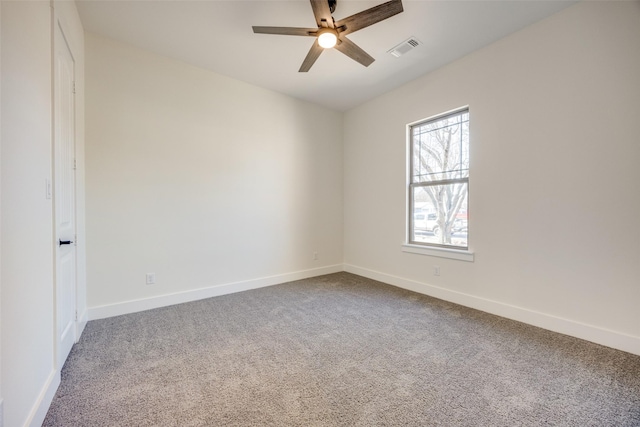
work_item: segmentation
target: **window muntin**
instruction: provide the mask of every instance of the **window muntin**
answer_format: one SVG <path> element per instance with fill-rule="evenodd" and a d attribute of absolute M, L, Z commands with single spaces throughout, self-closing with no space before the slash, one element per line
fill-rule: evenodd
<path fill-rule="evenodd" d="M 460 249 L 468 249 L 468 191 L 469 169 L 469 112 L 467 108 L 411 125 L 409 129 L 410 163 L 409 200 L 409 243 Z"/>

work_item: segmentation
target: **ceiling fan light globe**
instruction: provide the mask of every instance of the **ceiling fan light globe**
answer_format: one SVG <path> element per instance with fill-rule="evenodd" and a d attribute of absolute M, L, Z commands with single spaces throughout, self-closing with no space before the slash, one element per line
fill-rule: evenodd
<path fill-rule="evenodd" d="M 328 48 L 332 48 L 336 45 L 337 41 L 337 35 L 332 32 L 322 32 L 318 37 L 318 42 L 320 46 L 326 49 Z"/>

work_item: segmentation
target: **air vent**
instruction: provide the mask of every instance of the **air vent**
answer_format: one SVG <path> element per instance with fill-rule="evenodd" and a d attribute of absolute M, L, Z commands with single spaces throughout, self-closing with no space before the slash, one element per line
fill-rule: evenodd
<path fill-rule="evenodd" d="M 414 37 L 412 37 L 397 45 L 387 52 L 396 57 L 399 57 L 403 55 L 422 44 L 419 40 Z"/>

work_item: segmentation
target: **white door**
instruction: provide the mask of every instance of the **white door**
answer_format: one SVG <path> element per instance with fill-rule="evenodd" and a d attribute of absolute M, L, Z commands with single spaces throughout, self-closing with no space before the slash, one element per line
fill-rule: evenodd
<path fill-rule="evenodd" d="M 56 313 L 57 367 L 61 369 L 75 341 L 76 301 L 76 253 L 75 236 L 76 232 L 75 215 L 75 153 L 74 60 L 59 23 L 56 22 L 54 45 L 54 173 L 55 195 L 54 199 L 55 213 L 56 257 Z"/>

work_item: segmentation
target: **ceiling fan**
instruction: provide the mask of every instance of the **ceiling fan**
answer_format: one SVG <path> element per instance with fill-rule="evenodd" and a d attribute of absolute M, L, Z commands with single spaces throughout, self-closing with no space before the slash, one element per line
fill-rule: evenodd
<path fill-rule="evenodd" d="M 403 11 L 402 0 L 392 0 L 337 21 L 333 19 L 332 14 L 335 10 L 337 0 L 310 0 L 312 8 L 317 24 L 317 28 L 278 27 L 262 26 L 252 26 L 254 33 L 284 35 L 306 36 L 315 37 L 314 43 L 300 67 L 299 72 L 307 72 L 312 66 L 325 48 L 334 48 L 366 67 L 373 63 L 375 59 L 346 37 L 346 35 L 386 19 Z"/>

